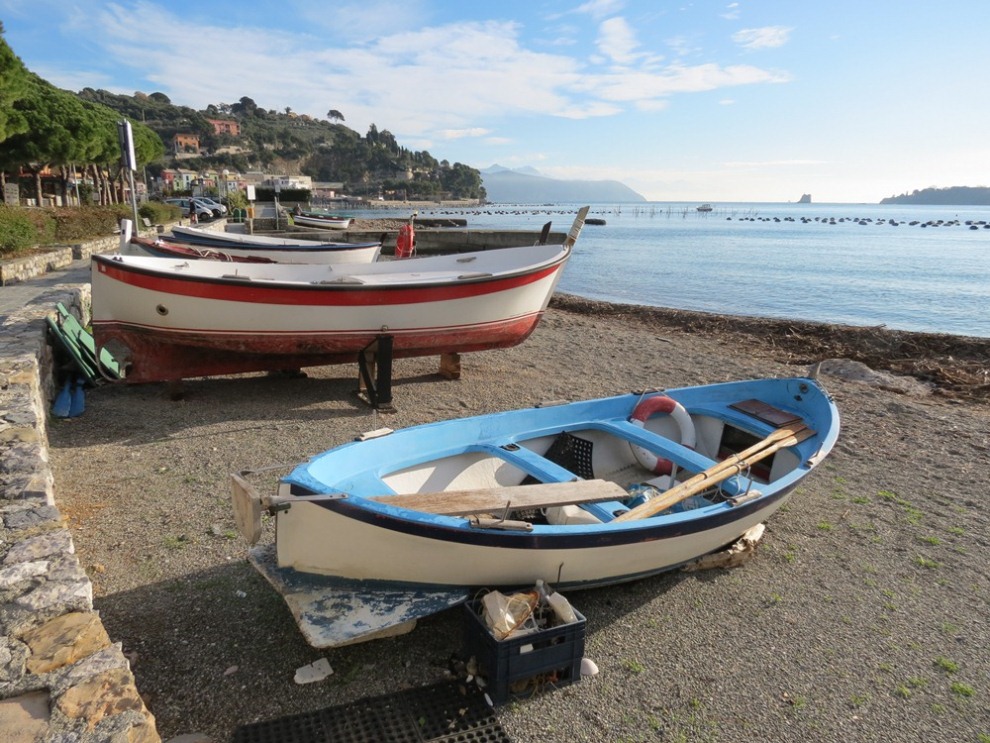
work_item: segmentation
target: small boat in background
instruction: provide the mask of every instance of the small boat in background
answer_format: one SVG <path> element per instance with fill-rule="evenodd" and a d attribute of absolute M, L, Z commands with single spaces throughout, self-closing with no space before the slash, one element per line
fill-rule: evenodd
<path fill-rule="evenodd" d="M 236 263 L 117 255 L 92 255 L 92 327 L 98 348 L 114 345 L 113 353 L 126 367 L 125 382 L 146 382 L 355 362 L 359 353 L 384 336 L 390 337 L 393 358 L 448 354 L 511 347 L 527 339 L 541 319 L 581 229 L 588 208 L 581 209 L 564 244 L 527 246 L 384 262 L 339 264 Z"/>
<path fill-rule="evenodd" d="M 696 209 L 699 212 L 712 212 L 714 207 L 710 204 L 706 203 L 698 206 Z"/>
<path fill-rule="evenodd" d="M 337 215 L 321 212 L 301 210 L 295 210 L 290 215 L 294 225 L 300 227 L 326 230 L 330 229 L 339 230 L 344 230 L 348 228 L 352 221 L 352 217 Z"/>
<path fill-rule="evenodd" d="M 634 394 L 455 419 L 394 431 L 383 429 L 316 456 L 282 479 L 276 495 L 262 498 L 239 474 L 232 477 L 234 507 L 241 533 L 253 544 L 261 536 L 260 515 L 265 506 L 275 515 L 275 550 L 278 568 L 393 588 L 439 589 L 532 586 L 538 579 L 567 590 L 607 585 L 666 571 L 729 545 L 777 511 L 834 447 L 839 433 L 839 414 L 831 398 L 814 378 L 787 378 L 741 381 Z"/>
<path fill-rule="evenodd" d="M 162 258 L 179 258 L 212 260 L 224 262 L 272 263 L 278 262 L 269 258 L 253 255 L 234 255 L 227 251 L 203 246 L 197 246 L 137 236 L 133 236 L 125 244 L 123 240 L 119 253 L 123 255 L 143 255 Z"/>
<path fill-rule="evenodd" d="M 121 220 L 120 255 L 147 255 L 159 258 L 186 258 L 243 263 L 307 263 L 319 265 L 357 263 L 372 263 L 377 260 L 382 248 L 381 242 L 351 243 L 329 243 L 301 240 L 295 243 L 264 243 L 254 244 L 248 240 L 223 240 L 229 233 L 214 233 L 215 239 L 200 237 L 212 234 L 201 230 L 173 227 L 171 236 L 161 235 L 156 238 L 145 238 L 132 234 L 133 227 L 129 219 Z M 252 236 L 229 234 L 230 237 L 248 238 Z M 189 241 L 179 239 L 177 235 L 188 236 Z M 202 240 L 198 244 L 191 240 Z"/>
<path fill-rule="evenodd" d="M 248 235 L 237 232 L 217 232 L 178 225 L 173 227 L 171 235 L 162 235 L 163 240 L 201 245 L 207 245 L 212 248 L 242 247 L 247 248 L 265 247 L 269 248 L 276 247 L 310 248 L 317 247 L 340 248 L 357 245 L 366 246 L 374 244 L 369 242 L 353 243 L 347 241 L 311 239 L 303 237 L 277 237 L 270 235 Z"/>

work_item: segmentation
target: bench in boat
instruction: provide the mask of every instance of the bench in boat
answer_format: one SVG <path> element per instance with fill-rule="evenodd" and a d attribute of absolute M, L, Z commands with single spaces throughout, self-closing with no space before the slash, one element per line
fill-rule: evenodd
<path fill-rule="evenodd" d="M 545 483 L 467 490 L 375 496 L 368 499 L 389 505 L 414 510 L 446 515 L 464 515 L 502 512 L 509 507 L 514 510 L 538 509 L 573 504 L 621 500 L 630 496 L 621 486 L 613 482 L 596 479 Z"/>

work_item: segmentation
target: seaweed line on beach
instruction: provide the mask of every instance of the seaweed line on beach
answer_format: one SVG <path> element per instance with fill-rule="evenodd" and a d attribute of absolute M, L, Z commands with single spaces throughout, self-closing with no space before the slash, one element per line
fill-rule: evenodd
<path fill-rule="evenodd" d="M 806 366 L 828 358 L 844 358 L 863 363 L 873 369 L 911 377 L 932 385 L 934 394 L 981 403 L 990 404 L 990 338 L 985 338 L 894 330 L 881 326 L 855 326 L 804 321 L 725 315 L 660 307 L 618 304 L 557 293 L 552 298 L 550 307 L 573 313 L 611 317 L 619 320 L 720 338 L 727 341 L 744 341 L 750 346 L 756 338 L 763 344 L 768 355 L 781 363 Z"/>

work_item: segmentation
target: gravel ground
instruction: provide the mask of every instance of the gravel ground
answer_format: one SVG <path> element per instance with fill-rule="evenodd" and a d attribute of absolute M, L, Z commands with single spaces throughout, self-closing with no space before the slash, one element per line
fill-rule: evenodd
<path fill-rule="evenodd" d="M 187 381 L 183 400 L 170 400 L 160 385 L 103 387 L 90 392 L 85 416 L 52 422 L 50 439 L 58 505 L 68 518 L 80 559 L 94 582 L 97 607 L 113 640 L 121 642 L 164 739 L 195 731 L 225 742 L 239 725 L 431 683 L 444 678 L 460 645 L 461 615 L 456 609 L 421 621 L 409 635 L 323 652 L 308 647 L 281 599 L 246 561 L 229 504 L 227 476 L 230 471 L 280 465 L 252 480 L 265 491 L 294 463 L 367 431 L 519 407 L 550 399 L 598 397 L 646 387 L 670 387 L 754 377 L 802 375 L 808 359 L 785 348 L 794 327 L 781 322 L 743 333 L 728 318 L 708 329 L 661 321 L 662 312 L 557 300 L 533 336 L 518 348 L 464 355 L 458 382 L 439 379 L 436 358 L 398 360 L 394 372 L 394 414 L 376 416 L 355 398 L 356 368 L 337 366 L 309 369 L 306 379 L 262 376 Z M 772 520 L 755 558 L 737 570 L 673 574 L 568 596 L 587 618 L 586 654 L 600 666 L 599 676 L 499 708 L 499 719 L 513 740 L 528 742 L 810 740 L 883 741 L 990 740 L 990 593 L 986 557 L 990 535 L 984 494 L 990 477 L 990 408 L 979 394 L 912 396 L 825 376 L 843 417 L 839 444 L 831 456 Z M 336 672 L 322 683 L 296 686 L 294 671 L 325 656 Z"/>

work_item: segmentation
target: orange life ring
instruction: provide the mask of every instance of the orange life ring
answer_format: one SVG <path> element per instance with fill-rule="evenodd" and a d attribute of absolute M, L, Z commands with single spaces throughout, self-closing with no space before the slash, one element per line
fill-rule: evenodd
<path fill-rule="evenodd" d="M 412 223 L 401 226 L 398 235 L 396 245 L 395 258 L 406 258 L 413 255 L 415 248 L 415 232 Z"/>
<path fill-rule="evenodd" d="M 629 420 L 634 425 L 643 428 L 647 419 L 656 413 L 668 414 L 675 420 L 680 431 L 680 442 L 683 446 L 694 449 L 696 442 L 696 432 L 690 415 L 680 403 L 664 395 L 660 395 L 644 399 L 635 407 Z M 668 475 L 672 473 L 673 463 L 668 459 L 660 457 L 646 449 L 630 442 L 630 447 L 639 464 L 648 470 L 658 475 Z"/>

